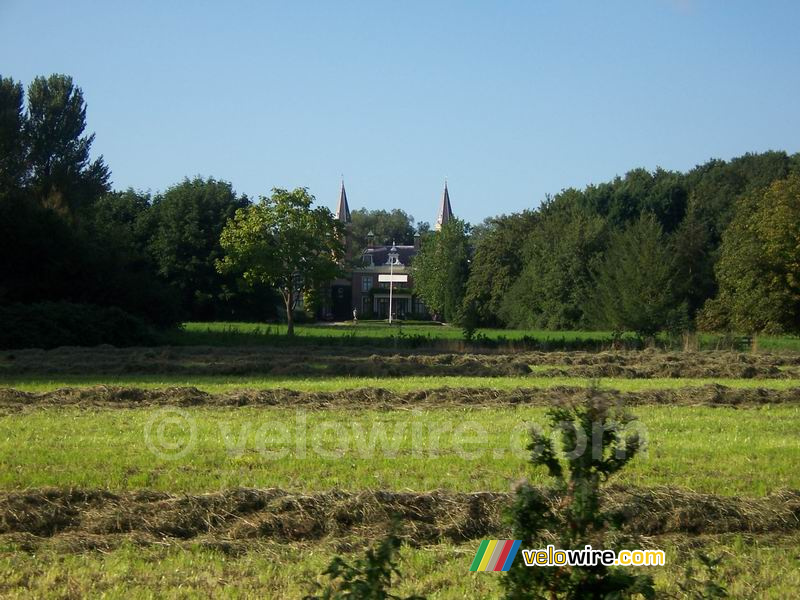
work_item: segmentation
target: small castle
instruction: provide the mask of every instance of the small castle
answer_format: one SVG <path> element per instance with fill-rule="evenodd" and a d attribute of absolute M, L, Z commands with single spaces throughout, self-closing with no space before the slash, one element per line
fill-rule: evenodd
<path fill-rule="evenodd" d="M 409 318 L 428 319 L 432 317 L 423 301 L 415 295 L 410 265 L 420 246 L 420 236 L 416 234 L 413 245 L 375 245 L 374 235 L 369 233 L 366 248 L 354 250 L 361 255 L 355 259 L 345 278 L 334 281 L 331 285 L 331 303 L 326 316 L 335 320 L 352 319 L 355 311 L 359 318 L 387 319 L 389 315 L 389 289 L 388 276 L 397 280 L 392 286 L 392 317 L 400 319 Z M 434 229 L 439 230 L 454 217 L 446 181 Z M 342 183 L 335 217 L 346 226 L 352 222 L 345 187 Z"/>

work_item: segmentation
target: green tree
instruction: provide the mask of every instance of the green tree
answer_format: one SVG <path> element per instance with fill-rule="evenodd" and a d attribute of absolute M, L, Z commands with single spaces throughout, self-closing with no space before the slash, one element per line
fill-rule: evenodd
<path fill-rule="evenodd" d="M 86 106 L 81 88 L 75 86 L 70 76 L 54 74 L 47 78 L 38 76 L 31 84 L 28 91 L 28 115 L 26 125 L 26 134 L 29 145 L 28 157 L 32 171 L 31 185 L 33 194 L 43 205 L 66 214 L 73 214 L 82 208 L 90 205 L 104 193 L 109 191 L 110 172 L 102 157 L 90 161 L 90 151 L 95 135 L 84 135 L 86 124 Z"/>
<path fill-rule="evenodd" d="M 370 232 L 374 234 L 374 244 L 379 245 L 390 244 L 394 243 L 404 245 L 409 245 L 413 243 L 415 234 L 414 217 L 399 209 L 395 209 L 391 211 L 381 210 L 369 210 L 363 208 L 351 211 L 351 223 L 348 228 L 348 233 L 353 249 L 358 252 L 366 248 L 368 242 L 367 237 Z"/>
<path fill-rule="evenodd" d="M 469 271 L 470 254 L 469 241 L 469 226 L 463 221 L 453 218 L 437 232 L 430 233 L 422 239 L 421 248 L 412 261 L 412 272 L 416 294 L 423 299 L 430 311 L 445 320 L 457 322 L 460 318 Z"/>
<path fill-rule="evenodd" d="M 153 221 L 142 225 L 153 233 L 148 248 L 158 268 L 159 275 L 177 291 L 184 311 L 193 318 L 203 320 L 217 318 L 223 310 L 227 288 L 235 285 L 234 279 L 221 277 L 216 268 L 216 263 L 223 255 L 220 236 L 226 224 L 238 210 L 249 205 L 247 197 L 237 195 L 229 182 L 197 177 L 191 180 L 186 179 L 155 198 L 149 217 Z"/>
<path fill-rule="evenodd" d="M 499 314 L 506 323 L 522 328 L 570 329 L 584 324 L 585 300 L 591 289 L 590 270 L 604 248 L 606 236 L 606 220 L 580 205 L 580 192 L 569 190 L 543 205 L 538 222 L 531 228 L 522 246 L 523 267 L 515 282 L 511 285 L 500 306 Z"/>
<path fill-rule="evenodd" d="M 661 226 L 653 215 L 646 214 L 622 231 L 613 234 L 603 260 L 593 271 L 594 291 L 587 308 L 591 319 L 596 326 L 610 328 L 615 332 L 633 331 L 643 338 L 651 337 L 678 319 L 680 313 L 676 303 L 676 268 L 673 255 L 663 234 Z"/>
<path fill-rule="evenodd" d="M 526 447 L 531 453 L 531 465 L 545 467 L 554 483 L 551 489 L 544 492 L 526 483 L 518 488 L 511 512 L 514 539 L 520 539 L 522 548 L 542 548 L 549 543 L 560 549 L 581 549 L 588 545 L 597 548 L 620 550 L 634 546 L 619 533 L 625 517 L 603 509 L 600 499 L 600 486 L 618 472 L 637 454 L 643 442 L 633 424 L 634 417 L 596 395 L 596 390 L 591 389 L 584 401 L 574 406 L 551 409 L 548 413 L 554 432 L 560 435 L 562 453 L 556 446 L 552 437 L 541 431 L 531 431 L 532 442 Z M 602 565 L 528 568 L 521 559 L 516 559 L 504 580 L 505 597 L 510 600 L 575 600 L 592 599 L 655 598 L 653 579 L 645 574 L 636 575 L 621 567 L 610 567 Z"/>
<path fill-rule="evenodd" d="M 479 236 L 475 239 L 474 230 L 470 240 L 474 243 L 474 250 L 465 297 L 466 304 L 475 306 L 479 320 L 484 324 L 498 325 L 503 322 L 500 316 L 503 303 L 510 289 L 519 277 L 524 265 L 523 258 L 523 248 L 528 235 L 539 221 L 539 214 L 531 210 L 522 213 L 490 219 L 482 228 Z"/>
<path fill-rule="evenodd" d="M 27 175 L 26 161 L 27 157 L 27 146 L 24 133 L 25 123 L 25 116 L 23 108 L 24 96 L 22 84 L 11 79 L 0 76 L 0 198 L 19 189 L 26 183 Z"/>
<path fill-rule="evenodd" d="M 706 328 L 727 328 L 750 333 L 765 332 L 769 333 L 800 332 L 800 175 L 791 175 L 786 179 L 774 181 L 766 190 L 750 192 L 739 199 L 733 219 L 723 235 L 720 260 L 717 265 L 716 274 L 719 284 L 719 295 L 704 306 L 701 324 Z"/>
<path fill-rule="evenodd" d="M 237 210 L 233 219 L 225 228 L 219 240 L 226 256 L 216 264 L 220 272 L 240 274 L 249 285 L 262 284 L 277 288 L 282 296 L 286 311 L 289 337 L 294 334 L 294 311 L 298 301 L 306 291 L 311 291 L 323 283 L 334 279 L 340 272 L 339 262 L 344 258 L 344 228 L 325 207 L 312 208 L 314 199 L 304 187 L 291 191 L 275 188 L 270 198 L 262 198 L 259 204 Z"/>

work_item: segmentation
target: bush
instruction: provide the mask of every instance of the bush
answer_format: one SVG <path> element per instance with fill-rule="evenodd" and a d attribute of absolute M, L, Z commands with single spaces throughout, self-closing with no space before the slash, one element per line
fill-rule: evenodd
<path fill-rule="evenodd" d="M 0 308 L 0 348 L 8 349 L 37 348 L 47 349 L 62 346 L 92 346 L 102 344 L 109 344 L 117 346 L 150 345 L 157 341 L 154 332 L 141 320 L 115 307 L 101 307 L 93 305 L 58 302 L 46 302 L 29 305 L 16 304 Z"/>

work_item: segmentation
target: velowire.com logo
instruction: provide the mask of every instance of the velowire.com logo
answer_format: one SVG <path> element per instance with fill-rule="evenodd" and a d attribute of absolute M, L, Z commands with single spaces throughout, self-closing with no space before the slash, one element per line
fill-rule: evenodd
<path fill-rule="evenodd" d="M 509 570 L 519 549 L 521 542 L 520 540 L 483 540 L 480 545 L 469 571 L 491 571 L 504 572 Z"/>

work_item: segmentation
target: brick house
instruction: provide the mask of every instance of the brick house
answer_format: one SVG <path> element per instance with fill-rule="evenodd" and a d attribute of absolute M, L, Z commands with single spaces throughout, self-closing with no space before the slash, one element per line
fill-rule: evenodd
<path fill-rule="evenodd" d="M 352 248 L 346 243 L 351 265 L 346 276 L 331 283 L 331 305 L 328 317 L 340 320 L 352 319 L 354 309 L 358 311 L 359 318 L 386 319 L 389 313 L 389 284 L 380 281 L 380 275 L 407 275 L 407 283 L 394 283 L 392 291 L 392 307 L 396 318 L 418 318 L 423 319 L 431 317 L 423 301 L 414 294 L 413 278 L 411 274 L 411 264 L 420 246 L 419 235 L 415 236 L 413 245 L 374 245 L 374 235 L 369 233 L 367 248 Z M 437 231 L 452 218 L 452 210 L 446 182 L 435 227 Z M 335 217 L 347 226 L 351 222 L 349 207 L 343 182 Z"/>

